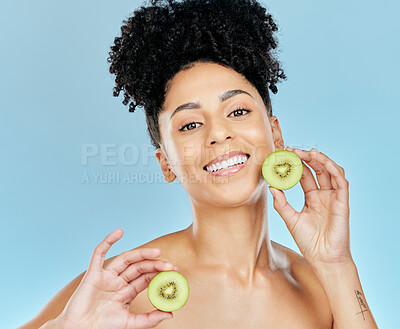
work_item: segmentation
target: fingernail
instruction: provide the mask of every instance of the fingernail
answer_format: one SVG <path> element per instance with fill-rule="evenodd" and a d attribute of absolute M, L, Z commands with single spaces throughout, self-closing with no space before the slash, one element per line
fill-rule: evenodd
<path fill-rule="evenodd" d="M 276 197 L 275 192 L 272 188 L 269 187 L 269 191 L 270 189 L 272 196 L 273 194 L 274 199 Z"/>
<path fill-rule="evenodd" d="M 167 316 L 161 319 L 164 320 L 170 319 L 173 317 L 171 316 Z"/>
<path fill-rule="evenodd" d="M 278 203 L 279 206 L 282 207 L 283 207 L 282 201 L 277 198 L 276 196 L 276 192 L 275 190 L 271 190 L 270 188 L 271 193 L 273 194 L 274 198 Z"/>

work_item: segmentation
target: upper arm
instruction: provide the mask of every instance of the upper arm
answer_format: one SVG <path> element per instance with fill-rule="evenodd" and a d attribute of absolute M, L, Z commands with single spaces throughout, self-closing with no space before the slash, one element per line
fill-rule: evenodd
<path fill-rule="evenodd" d="M 35 317 L 28 322 L 21 326 L 16 329 L 37 329 L 50 320 L 56 318 L 63 310 L 65 306 L 76 289 L 79 285 L 82 279 L 86 272 L 86 271 L 79 275 L 69 283 L 60 290 L 57 294 L 53 296 L 50 300 L 40 311 Z"/>

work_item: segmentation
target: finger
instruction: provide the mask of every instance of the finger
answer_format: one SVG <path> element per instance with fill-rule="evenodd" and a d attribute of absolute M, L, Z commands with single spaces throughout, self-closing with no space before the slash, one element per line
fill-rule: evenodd
<path fill-rule="evenodd" d="M 132 302 L 140 293 L 141 292 L 148 287 L 151 281 L 154 277 L 160 273 L 160 271 L 156 271 L 154 272 L 149 272 L 141 274 L 139 277 L 132 281 L 127 283 L 127 282 L 124 283 L 124 287 L 119 291 L 119 293 L 122 298 L 122 302 L 127 305 L 131 304 Z"/>
<path fill-rule="evenodd" d="M 325 157 L 324 164 L 331 176 L 337 187 L 335 188 L 338 201 L 342 202 L 343 204 L 347 204 L 349 200 L 349 183 L 345 178 L 340 169 L 336 166 L 335 167 L 335 163 L 326 156 L 322 154 L 322 157 Z"/>
<path fill-rule="evenodd" d="M 319 152 L 313 148 L 309 151 L 294 149 L 293 151 L 300 156 L 301 154 L 301 159 L 303 160 L 315 171 L 319 185 L 321 190 L 332 190 L 331 177 L 327 169 L 320 163 Z"/>
<path fill-rule="evenodd" d="M 345 177 L 345 172 L 343 168 L 341 167 L 335 162 L 323 153 L 319 151 L 318 151 L 321 155 L 327 159 L 331 160 L 335 167 L 339 170 L 343 177 Z"/>
<path fill-rule="evenodd" d="M 159 257 L 161 253 L 161 250 L 157 248 L 140 248 L 138 249 L 131 250 L 122 253 L 113 259 L 105 268 L 107 270 L 111 272 L 116 275 L 118 275 L 126 269 L 130 264 L 146 259 L 150 259 Z"/>
<path fill-rule="evenodd" d="M 283 191 L 274 188 L 270 186 L 268 186 L 273 196 L 274 202 L 274 207 L 278 213 L 284 221 L 289 231 L 293 235 L 294 233 L 294 229 L 298 220 L 299 216 L 299 212 L 296 211 L 287 201 Z"/>
<path fill-rule="evenodd" d="M 134 296 L 133 296 L 132 300 L 141 292 L 148 287 L 148 286 L 153 278 L 161 272 L 157 271 L 156 272 L 144 273 L 137 278 L 128 283 L 133 288 L 134 292 Z"/>
<path fill-rule="evenodd" d="M 156 326 L 167 317 L 169 318 L 167 319 L 173 318 L 173 313 L 171 312 L 165 312 L 158 310 L 154 310 L 152 311 L 147 313 L 137 314 L 129 314 L 129 316 L 126 328 L 131 329 L 152 328 Z"/>
<path fill-rule="evenodd" d="M 88 269 L 88 272 L 94 270 L 102 270 L 104 262 L 105 256 L 113 244 L 117 241 L 122 237 L 124 232 L 123 232 L 122 228 L 118 228 L 118 229 L 106 236 L 104 240 L 96 247 L 92 255 Z"/>
<path fill-rule="evenodd" d="M 129 282 L 135 279 L 144 273 L 160 271 L 160 272 L 174 269 L 174 265 L 170 263 L 161 260 L 155 261 L 151 261 L 153 260 L 148 261 L 144 260 L 144 261 L 137 262 L 129 266 L 121 273 L 118 275 L 121 277 L 127 282 Z"/>
<path fill-rule="evenodd" d="M 313 175 L 311 171 L 305 163 L 301 163 L 303 164 L 303 171 L 302 176 L 300 179 L 300 183 L 305 194 L 313 190 L 318 190 L 318 186 Z M 287 149 L 293 152 L 300 157 L 300 159 L 304 160 L 304 154 L 301 150 L 295 149 L 292 150 L 288 145 Z"/>

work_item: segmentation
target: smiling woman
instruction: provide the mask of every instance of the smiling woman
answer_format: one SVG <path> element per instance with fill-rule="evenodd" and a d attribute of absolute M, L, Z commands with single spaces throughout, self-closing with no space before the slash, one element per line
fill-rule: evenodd
<path fill-rule="evenodd" d="M 333 311 L 324 289 L 308 259 L 270 239 L 268 224 L 267 185 L 261 170 L 264 159 L 272 152 L 285 149 L 278 118 L 273 116 L 268 89 L 276 94 L 278 80 L 286 78 L 277 59 L 271 53 L 278 46 L 274 34 L 278 28 L 272 17 L 256 0 L 190 0 L 179 2 L 171 1 L 151 1 L 151 5 L 137 10 L 121 26 L 121 36 L 115 38 L 109 55 L 110 71 L 115 77 L 114 97 L 124 90 L 124 103 L 132 113 L 138 105 L 144 107 L 149 135 L 165 181 L 171 182 L 177 179 L 188 194 L 193 214 L 193 223 L 186 229 L 160 237 L 134 249 L 105 260 L 106 251 L 122 236 L 122 229 L 113 232 L 95 249 L 88 270 L 80 274 L 51 300 L 35 318 L 20 328 L 153 328 L 267 328 L 330 329 L 333 325 Z M 144 291 L 153 277 L 161 271 L 170 270 L 175 267 L 189 282 L 190 296 L 185 306 L 174 313 L 155 310 Z M 330 163 L 327 167 L 340 192 L 345 180 L 339 176 L 337 165 Z M 301 184 L 312 190 L 306 174 Z M 302 159 L 321 172 L 305 154 Z M 281 213 L 285 220 L 290 209 L 288 205 Z M 327 163 L 321 154 L 319 161 Z M 162 322 L 167 315 L 170 320 Z M 163 260 L 156 260 L 161 254 Z"/>

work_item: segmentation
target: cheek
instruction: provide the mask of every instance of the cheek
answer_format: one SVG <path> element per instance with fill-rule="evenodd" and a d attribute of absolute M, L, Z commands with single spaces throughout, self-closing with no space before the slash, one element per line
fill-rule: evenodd
<path fill-rule="evenodd" d="M 265 121 L 261 119 L 251 125 L 251 129 L 247 129 L 244 133 L 244 135 L 249 144 L 254 147 L 253 152 L 253 160 L 252 158 L 253 163 L 259 164 L 261 165 L 265 159 L 273 150 L 273 144 L 271 131 L 269 125 L 266 125 Z"/>
<path fill-rule="evenodd" d="M 268 144 L 269 142 L 269 137 L 271 136 L 270 127 L 267 122 L 266 123 L 264 119 L 259 116 L 254 116 L 253 120 L 249 121 L 249 125 L 245 127 L 242 128 L 244 128 L 242 132 L 243 134 L 249 138 L 249 141 L 253 141 L 252 144 L 255 145 L 261 145 Z"/>
<path fill-rule="evenodd" d="M 191 170 L 193 167 L 193 165 L 198 163 L 200 156 L 201 148 L 196 144 L 192 141 L 187 142 L 179 145 L 177 151 L 178 149 L 177 157 L 178 161 L 184 171 Z"/>

